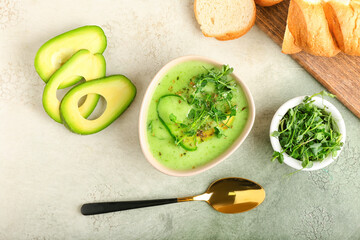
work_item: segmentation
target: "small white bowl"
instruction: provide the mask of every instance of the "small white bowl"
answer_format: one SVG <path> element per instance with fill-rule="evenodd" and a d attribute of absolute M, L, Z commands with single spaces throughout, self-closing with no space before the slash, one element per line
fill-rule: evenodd
<path fill-rule="evenodd" d="M 270 138 L 271 144 L 274 150 L 280 152 L 283 150 L 280 144 L 278 137 L 271 137 L 271 132 L 278 131 L 278 127 L 281 120 L 288 110 L 302 103 L 305 96 L 301 96 L 292 99 L 283 104 L 277 111 L 274 116 L 271 122 L 270 129 Z M 325 105 L 327 107 L 326 111 L 331 112 L 334 119 L 338 125 L 339 131 L 342 135 L 342 139 L 341 142 L 345 143 L 346 137 L 346 133 L 345 124 L 343 119 L 340 113 L 335 106 L 326 100 L 318 97 L 313 97 L 312 100 L 314 100 L 314 104 L 322 109 Z M 331 154 L 321 162 L 314 161 L 312 167 L 303 169 L 303 171 L 311 171 L 321 169 L 327 166 L 333 162 L 339 155 L 343 148 L 343 146 L 337 153 L 335 157 L 331 156 Z M 301 164 L 302 162 L 289 156 L 289 155 L 283 152 L 284 159 L 284 163 L 289 166 L 298 170 L 303 168 Z"/>
<path fill-rule="evenodd" d="M 157 160 L 155 159 L 150 150 L 147 139 L 147 130 L 146 123 L 150 101 L 159 82 L 168 71 L 175 66 L 181 63 L 189 61 L 201 61 L 209 63 L 217 67 L 221 68 L 222 64 L 208 58 L 197 56 L 184 56 L 171 61 L 162 68 L 160 70 L 155 76 L 148 87 L 142 102 L 139 118 L 139 132 L 140 144 L 144 155 L 150 164 L 163 173 L 173 176 L 189 176 L 197 174 L 209 169 L 218 164 L 229 156 L 238 148 L 248 135 L 253 125 L 255 118 L 255 107 L 253 98 L 245 83 L 240 80 L 236 73 L 232 73 L 231 76 L 241 87 L 247 99 L 249 114 L 247 122 L 242 132 L 231 146 L 219 156 L 206 164 L 197 168 L 183 171 L 171 169 L 163 165 Z"/>

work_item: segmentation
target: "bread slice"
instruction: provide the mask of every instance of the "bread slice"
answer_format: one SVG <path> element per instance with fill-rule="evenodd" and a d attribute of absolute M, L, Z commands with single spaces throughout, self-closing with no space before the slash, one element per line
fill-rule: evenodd
<path fill-rule="evenodd" d="M 232 40 L 240 37 L 249 31 L 255 23 L 256 8 L 254 0 L 195 0 L 194 5 L 194 10 L 196 19 L 204 35 L 208 37 L 214 37 L 219 40 Z"/>
<path fill-rule="evenodd" d="M 266 7 L 268 6 L 272 6 L 279 3 L 283 1 L 284 0 L 255 0 L 255 2 L 257 5 Z"/>
<path fill-rule="evenodd" d="M 297 53 L 301 51 L 301 48 L 299 47 L 295 44 L 295 40 L 293 36 L 289 30 L 288 26 L 286 26 L 286 28 L 282 45 L 282 52 L 286 54 L 293 54 Z"/>
<path fill-rule="evenodd" d="M 287 21 L 289 30 L 293 36 L 295 45 L 307 52 L 314 55 L 330 57 L 335 56 L 340 51 L 330 31 L 321 0 L 291 0 L 289 8 L 288 18 Z"/>
<path fill-rule="evenodd" d="M 355 55 L 360 56 L 360 4 L 358 1 L 350 0 L 330 0 L 323 3 L 325 12 L 329 25 L 331 31 L 340 49 L 345 53 L 351 55 Z"/>

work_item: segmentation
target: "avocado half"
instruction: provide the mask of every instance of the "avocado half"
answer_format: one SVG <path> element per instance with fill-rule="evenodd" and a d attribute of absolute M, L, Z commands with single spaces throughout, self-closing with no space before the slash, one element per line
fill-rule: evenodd
<path fill-rule="evenodd" d="M 100 131 L 107 127 L 114 121 L 126 110 L 133 100 L 136 94 L 136 88 L 129 79 L 122 75 L 114 75 L 99 79 L 98 79 L 83 83 L 71 89 L 64 97 L 60 106 L 60 112 L 64 125 L 73 132 L 83 135 L 92 134 Z M 89 94 L 94 93 L 103 96 L 106 101 L 106 107 L 102 115 L 96 119 L 92 120 L 89 120 L 83 117 L 78 110 L 78 103 L 81 97 Z"/>
<path fill-rule="evenodd" d="M 107 40 L 105 35 L 103 31 L 100 27 L 96 26 L 85 26 L 66 32 L 51 39 L 41 46 L 36 55 L 34 63 L 35 68 L 40 77 L 46 82 L 50 79 L 51 75 L 59 68 L 75 53 L 81 49 L 88 49 L 92 54 L 99 53 L 103 53 L 107 45 Z"/>
<path fill-rule="evenodd" d="M 45 87 L 42 100 L 44 108 L 48 115 L 56 121 L 62 123 L 59 110 L 60 106 L 60 102 L 57 97 L 56 92 L 60 85 L 67 86 L 71 86 L 83 79 L 86 81 L 104 77 L 106 73 L 106 65 L 104 57 L 100 54 L 93 54 L 86 50 L 81 50 L 76 53 L 61 67 L 52 75 Z M 87 95 L 85 100 L 81 106 L 77 110 L 84 118 L 88 117 L 94 110 L 99 99 L 99 95 L 92 93 Z"/>

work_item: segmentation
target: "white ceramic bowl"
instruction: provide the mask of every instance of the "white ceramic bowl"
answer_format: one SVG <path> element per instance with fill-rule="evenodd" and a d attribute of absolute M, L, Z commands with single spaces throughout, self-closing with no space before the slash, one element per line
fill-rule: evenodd
<path fill-rule="evenodd" d="M 270 128 L 270 139 L 272 146 L 275 151 L 281 152 L 282 148 L 279 141 L 277 137 L 272 137 L 271 133 L 278 130 L 279 123 L 288 110 L 300 104 L 303 100 L 305 96 L 301 96 L 292 99 L 283 104 L 277 111 L 274 116 L 271 123 Z M 342 135 L 342 142 L 345 143 L 346 137 L 346 133 L 345 124 L 343 119 L 340 113 L 335 106 L 326 100 L 318 97 L 313 98 L 315 105 L 321 108 L 325 106 L 327 107 L 326 111 L 331 113 L 338 126 L 339 130 Z M 325 159 L 321 162 L 313 162 L 313 166 L 310 168 L 306 168 L 302 170 L 307 171 L 311 171 L 321 169 L 327 166 L 333 162 L 339 155 L 343 148 L 343 146 L 337 153 L 335 157 L 331 156 L 331 154 Z M 284 163 L 291 167 L 299 170 L 303 168 L 301 164 L 302 162 L 289 156 L 289 155 L 283 152 L 284 159 Z"/>
<path fill-rule="evenodd" d="M 255 107 L 252 95 L 246 86 L 234 72 L 231 76 L 241 87 L 246 96 L 248 104 L 249 116 L 246 124 L 242 132 L 232 145 L 224 152 L 221 155 L 204 165 L 190 170 L 181 171 L 168 168 L 156 160 L 150 151 L 147 139 L 147 130 L 146 123 L 150 101 L 159 82 L 168 71 L 175 66 L 181 63 L 194 60 L 206 62 L 218 67 L 224 65 L 208 58 L 199 56 L 184 56 L 171 61 L 162 68 L 160 70 L 155 76 L 148 87 L 142 102 L 139 118 L 139 132 L 140 144 L 144 155 L 150 164 L 163 173 L 174 176 L 188 176 L 197 174 L 213 167 L 229 156 L 238 148 L 248 135 L 253 125 L 255 118 Z"/>

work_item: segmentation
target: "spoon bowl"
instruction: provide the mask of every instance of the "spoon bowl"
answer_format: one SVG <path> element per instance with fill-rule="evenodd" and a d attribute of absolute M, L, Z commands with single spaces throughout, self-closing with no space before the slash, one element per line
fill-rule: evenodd
<path fill-rule="evenodd" d="M 250 180 L 242 178 L 233 177 L 229 178 L 224 178 L 216 181 L 211 184 L 205 193 L 195 196 L 180 198 L 161 199 L 155 200 L 134 201 L 112 202 L 90 203 L 84 204 L 81 208 L 81 213 L 84 215 L 92 215 L 119 211 L 167 204 L 180 202 L 193 201 L 205 201 L 217 211 L 224 213 L 239 213 L 251 210 L 261 204 L 265 198 L 265 190 L 258 184 Z"/>
<path fill-rule="evenodd" d="M 238 213 L 248 211 L 258 206 L 264 201 L 265 197 L 265 190 L 258 184 L 252 181 L 246 179 L 240 178 L 225 178 L 217 181 L 210 185 L 210 186 L 206 192 L 212 194 L 210 198 L 207 202 L 216 210 L 223 213 Z"/>

